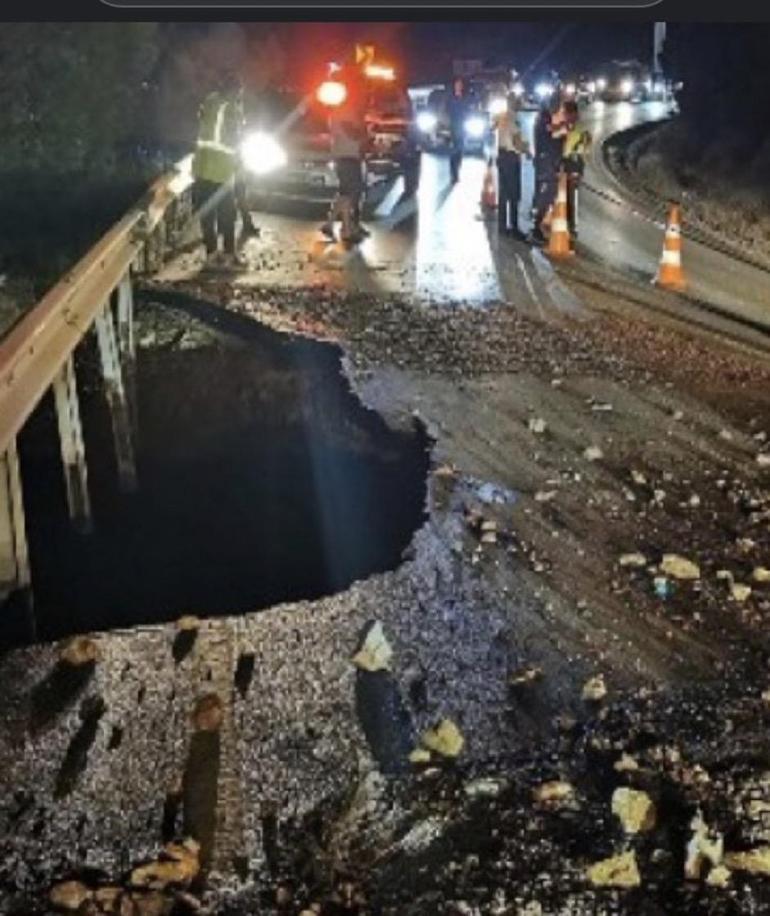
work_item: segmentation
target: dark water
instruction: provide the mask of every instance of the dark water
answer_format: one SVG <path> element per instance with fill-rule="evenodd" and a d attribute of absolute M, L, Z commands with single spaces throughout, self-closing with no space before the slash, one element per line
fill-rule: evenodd
<path fill-rule="evenodd" d="M 217 325 L 218 343 L 198 350 L 140 351 L 137 393 L 139 492 L 128 497 L 118 493 L 108 415 L 98 380 L 86 364 L 79 377 L 95 524 L 93 535 L 77 534 L 67 518 L 52 404 L 43 402 L 20 442 L 38 637 L 47 640 L 74 633 L 173 619 L 184 613 L 211 615 L 245 612 L 285 601 L 329 595 L 368 575 L 395 567 L 423 517 L 428 457 L 426 436 L 420 431 L 392 432 L 378 415 L 361 407 L 340 373 L 339 351 L 332 346 L 292 339 L 210 307 L 188 302 L 183 306 L 210 325 Z"/>

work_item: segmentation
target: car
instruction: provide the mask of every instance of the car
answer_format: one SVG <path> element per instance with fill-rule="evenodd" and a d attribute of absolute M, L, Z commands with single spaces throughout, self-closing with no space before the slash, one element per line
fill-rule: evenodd
<path fill-rule="evenodd" d="M 262 93 L 247 118 L 248 130 L 243 149 L 248 199 L 270 197 L 314 202 L 330 202 L 337 193 L 338 183 L 332 158 L 329 117 L 335 103 L 335 93 L 344 100 L 345 86 L 331 78 L 318 86 L 316 92 L 305 96 L 290 90 Z M 364 159 L 367 189 L 403 175 L 408 193 L 415 190 L 419 174 L 419 153 L 409 96 L 401 83 L 389 75 L 391 71 L 383 69 L 365 79 L 366 97 L 365 114 L 366 138 Z"/>

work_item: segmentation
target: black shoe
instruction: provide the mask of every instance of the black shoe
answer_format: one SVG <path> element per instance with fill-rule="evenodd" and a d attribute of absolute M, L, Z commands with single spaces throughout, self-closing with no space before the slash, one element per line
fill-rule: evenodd
<path fill-rule="evenodd" d="M 334 228 L 331 222 L 326 221 L 320 228 L 320 231 L 323 236 L 330 241 L 336 241 L 334 232 Z"/>
<path fill-rule="evenodd" d="M 359 225 L 357 229 L 357 233 L 364 239 L 371 237 L 371 232 L 363 226 Z"/>
<path fill-rule="evenodd" d="M 533 230 L 527 238 L 528 243 L 538 246 L 544 246 L 547 242 L 545 235 L 540 230 Z"/>
<path fill-rule="evenodd" d="M 260 229 L 252 221 L 244 222 L 242 227 L 241 234 L 243 238 L 252 238 L 260 236 Z"/>

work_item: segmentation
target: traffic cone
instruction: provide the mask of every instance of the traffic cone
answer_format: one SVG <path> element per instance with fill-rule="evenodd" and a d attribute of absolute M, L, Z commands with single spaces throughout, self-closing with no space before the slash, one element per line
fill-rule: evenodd
<path fill-rule="evenodd" d="M 498 206 L 496 185 L 494 173 L 491 162 L 488 162 L 485 172 L 483 181 L 480 201 L 482 210 L 494 210 Z"/>
<path fill-rule="evenodd" d="M 681 209 L 679 204 L 672 203 L 665 234 L 663 251 L 658 271 L 654 283 L 662 288 L 681 292 L 687 287 L 682 265 Z"/>
<path fill-rule="evenodd" d="M 553 211 L 548 248 L 549 256 L 556 259 L 567 258 L 575 254 L 571 246 L 571 238 L 569 230 L 567 208 L 567 198 L 568 190 L 566 173 L 562 171 L 559 175 L 559 180 L 557 196 Z"/>

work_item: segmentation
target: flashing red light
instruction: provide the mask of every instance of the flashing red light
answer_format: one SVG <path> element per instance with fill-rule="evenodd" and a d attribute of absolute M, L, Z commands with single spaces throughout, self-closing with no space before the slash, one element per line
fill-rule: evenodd
<path fill-rule="evenodd" d="M 331 107 L 338 107 L 344 103 L 347 97 L 347 88 L 344 83 L 334 80 L 326 80 L 318 88 L 316 95 L 317 100 L 322 104 Z"/>

